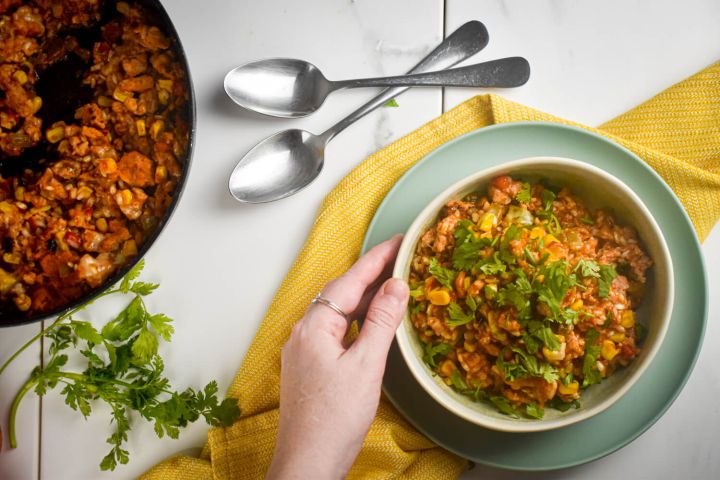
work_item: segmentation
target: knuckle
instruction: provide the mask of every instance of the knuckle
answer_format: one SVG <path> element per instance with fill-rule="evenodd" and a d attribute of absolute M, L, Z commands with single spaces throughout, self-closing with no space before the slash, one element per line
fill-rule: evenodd
<path fill-rule="evenodd" d="M 372 304 L 368 310 L 367 320 L 385 328 L 393 329 L 395 326 L 398 314 L 395 310 L 384 304 Z"/>

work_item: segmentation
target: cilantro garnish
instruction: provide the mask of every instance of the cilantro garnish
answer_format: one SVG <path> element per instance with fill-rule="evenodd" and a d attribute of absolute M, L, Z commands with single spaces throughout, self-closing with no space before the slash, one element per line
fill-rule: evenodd
<path fill-rule="evenodd" d="M 611 265 L 602 264 L 604 265 L 600 265 L 600 269 L 598 281 L 598 286 L 599 296 L 602 298 L 608 298 L 611 287 L 612 281 L 616 278 L 618 274 L 614 267 Z"/>
<path fill-rule="evenodd" d="M 576 265 L 574 271 L 579 271 L 581 275 L 585 278 L 598 278 L 600 275 L 600 267 L 597 262 L 587 259 L 581 259 Z"/>
<path fill-rule="evenodd" d="M 534 403 L 527 404 L 525 408 L 525 412 L 528 416 L 532 418 L 539 419 L 543 418 L 544 414 L 544 409 L 533 402 Z"/>
<path fill-rule="evenodd" d="M 499 396 L 492 396 L 488 398 L 496 407 L 500 412 L 505 414 L 514 418 L 518 418 L 518 415 L 516 411 L 505 397 Z"/>
<path fill-rule="evenodd" d="M 436 358 L 437 356 L 443 357 L 452 351 L 452 346 L 446 343 L 440 343 L 434 346 L 430 343 L 426 343 L 424 346 L 424 354 L 423 359 L 426 363 L 432 367 L 437 367 Z"/>
<path fill-rule="evenodd" d="M 578 316 L 577 312 L 569 308 L 562 308 L 561 305 L 570 288 L 577 284 L 577 279 L 575 275 L 568 273 L 568 263 L 562 260 L 559 260 L 543 266 L 540 271 L 544 278 L 542 282 L 535 281 L 534 286 L 538 295 L 538 300 L 545 304 L 551 312 L 551 320 L 562 323 L 572 323 Z"/>
<path fill-rule="evenodd" d="M 543 323 L 535 320 L 528 323 L 528 329 L 531 335 L 538 339 L 551 351 L 558 351 L 561 347 L 561 343 L 558 337 L 554 333 L 550 327 L 543 325 Z"/>
<path fill-rule="evenodd" d="M 399 105 L 396 99 L 392 98 L 383 104 L 384 107 L 399 107 Z"/>
<path fill-rule="evenodd" d="M 455 327 L 467 324 L 471 322 L 475 319 L 475 316 L 473 315 L 466 314 L 463 310 L 461 306 L 454 302 L 451 302 L 448 306 L 448 311 L 449 317 L 446 321 L 448 326 Z"/>
<path fill-rule="evenodd" d="M 598 331 L 594 329 L 589 329 L 586 334 L 585 349 L 585 353 L 583 361 L 583 375 L 584 377 L 582 386 L 584 388 L 590 385 L 600 383 L 602 379 L 602 376 L 597 367 L 597 359 L 600 354 L 601 347 L 596 343 L 600 335 Z"/>
<path fill-rule="evenodd" d="M 136 281 L 144 265 L 142 260 L 123 278 L 120 284 L 100 294 L 92 300 L 64 314 L 24 346 L 21 351 L 41 337 L 48 340 L 49 359 L 47 364 L 35 367 L 14 400 L 11 409 L 9 430 L 10 444 L 14 447 L 16 443 L 14 422 L 18 406 L 27 392 L 33 389 L 40 396 L 59 386 L 68 406 L 88 417 L 98 400 L 109 405 L 115 430 L 107 440 L 112 449 L 100 462 L 101 470 L 114 470 L 118 464 L 127 464 L 130 453 L 124 448 L 131 427 L 130 414 L 133 410 L 141 417 L 153 423 L 157 436 L 177 438 L 181 429 L 202 417 L 212 426 L 230 426 L 241 413 L 236 399 L 217 400 L 218 386 L 213 380 L 200 391 L 188 388 L 183 391 L 175 391 L 163 374 L 164 364 L 158 352 L 159 340 L 169 341 L 174 333 L 171 319 L 163 314 L 151 314 L 147 309 L 143 299 L 157 288 L 157 284 Z M 117 316 L 98 330 L 90 322 L 78 320 L 74 317 L 96 300 L 112 294 L 130 294 L 134 297 Z M 86 363 L 82 372 L 64 368 L 73 352 Z M 1 374 L 16 355 L 13 355 L 0 369 Z"/>
<path fill-rule="evenodd" d="M 432 258 L 430 262 L 429 269 L 430 274 L 434 276 L 437 279 L 439 283 L 448 288 L 453 290 L 454 286 L 453 283 L 456 275 L 455 271 L 441 266 L 436 258 Z"/>
<path fill-rule="evenodd" d="M 458 370 L 453 370 L 451 377 L 451 381 L 453 385 L 456 389 L 460 391 L 465 391 L 469 389 Z"/>
<path fill-rule="evenodd" d="M 585 216 L 580 219 L 584 224 L 591 225 L 595 224 L 594 223 L 594 220 L 590 217 L 589 216 Z"/>
<path fill-rule="evenodd" d="M 527 204 L 532 201 L 531 189 L 531 185 L 526 182 L 522 184 L 521 190 L 517 194 L 515 198 L 518 202 Z"/>

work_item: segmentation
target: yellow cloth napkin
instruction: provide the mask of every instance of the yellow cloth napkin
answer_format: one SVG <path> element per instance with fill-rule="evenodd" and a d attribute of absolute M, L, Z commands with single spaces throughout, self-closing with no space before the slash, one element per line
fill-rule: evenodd
<path fill-rule="evenodd" d="M 547 121 L 578 125 L 492 95 L 482 95 L 469 100 L 371 156 L 357 167 L 331 191 L 324 201 L 308 240 L 276 295 L 227 395 L 240 399 L 243 417 L 231 427 L 211 429 L 206 447 L 199 458 L 180 456 L 169 459 L 146 473 L 144 479 L 256 479 L 264 476 L 272 457 L 278 420 L 280 350 L 295 323 L 302 315 L 316 292 L 329 280 L 343 273 L 357 259 L 365 232 L 377 208 L 391 187 L 410 166 L 442 144 L 462 134 L 492 124 L 519 121 Z M 596 129 L 584 127 L 613 139 L 638 154 L 664 178 L 685 206 L 702 241 L 720 216 L 720 67 L 718 63 L 665 91 L 638 107 Z M 349 477 L 380 479 L 398 478 L 445 479 L 457 477 L 466 467 L 467 462 L 435 445 L 420 434 L 383 398 L 377 415 Z"/>

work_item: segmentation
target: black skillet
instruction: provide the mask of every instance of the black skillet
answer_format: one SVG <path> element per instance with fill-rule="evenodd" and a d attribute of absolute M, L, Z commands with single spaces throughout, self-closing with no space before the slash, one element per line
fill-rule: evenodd
<path fill-rule="evenodd" d="M 154 231 L 140 248 L 137 256 L 113 275 L 101 286 L 87 292 L 76 300 L 62 307 L 49 311 L 28 315 L 16 309 L 12 302 L 0 302 L 0 327 L 14 326 L 35 322 L 61 314 L 86 302 L 119 281 L 146 253 L 169 221 L 178 203 L 188 177 L 195 139 L 196 119 L 195 97 L 186 56 L 176 30 L 166 11 L 158 0 L 132 0 L 127 2 L 144 6 L 148 16 L 147 22 L 160 28 L 173 42 L 173 48 L 185 72 L 189 96 L 185 114 L 189 129 L 188 143 L 185 156 L 179 160 L 183 167 L 183 172 L 177 184 L 172 202 Z M 43 120 L 43 125 L 48 125 L 59 120 L 72 120 L 75 109 L 89 101 L 91 92 L 81 85 L 80 78 L 89 65 L 76 55 L 70 54 L 39 74 L 36 90 L 43 99 L 43 106 L 37 115 Z M 42 169 L 56 160 L 45 142 L 24 152 L 20 158 L 7 159 L 0 157 L 0 172 L 4 177 L 13 176 L 18 173 L 18 164 L 23 168 Z M 115 6 L 118 0 L 104 0 L 101 20 L 91 27 L 69 29 L 63 34 L 74 36 L 83 47 L 91 47 L 94 42 L 101 39 L 101 27 L 113 19 L 118 15 Z"/>

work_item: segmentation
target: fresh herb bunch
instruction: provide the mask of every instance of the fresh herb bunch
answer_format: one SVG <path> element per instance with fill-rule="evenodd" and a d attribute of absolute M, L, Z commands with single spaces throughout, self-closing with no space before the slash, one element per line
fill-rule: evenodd
<path fill-rule="evenodd" d="M 67 405 L 87 417 L 91 414 L 93 401 L 101 400 L 111 408 L 111 421 L 115 423 L 115 431 L 106 441 L 113 447 L 100 463 L 101 470 L 114 470 L 118 463 L 128 463 L 128 451 L 123 448 L 131 428 L 130 412 L 135 411 L 143 418 L 154 424 L 155 433 L 161 438 L 165 435 L 177 439 L 180 429 L 202 417 L 212 426 L 229 426 L 239 417 L 240 411 L 236 399 L 217 400 L 218 385 L 214 380 L 198 391 L 188 388 L 181 392 L 174 390 L 163 374 L 164 364 L 158 352 L 159 340 L 170 341 L 173 333 L 172 320 L 162 313 L 152 314 L 147 310 L 143 298 L 152 293 L 159 285 L 137 280 L 144 266 L 142 259 L 117 285 L 102 293 L 92 300 L 62 315 L 47 328 L 24 345 L 0 367 L 0 375 L 18 355 L 42 336 L 49 340 L 49 359 L 45 366 L 36 366 L 12 403 L 9 421 L 9 439 L 11 447 L 16 447 L 15 422 L 18 407 L 26 393 L 33 389 L 38 395 L 43 396 L 50 390 L 59 387 Z M 117 316 L 98 330 L 89 322 L 76 319 L 76 315 L 96 300 L 113 294 L 132 295 L 132 300 Z M 83 356 L 87 368 L 81 372 L 63 370 L 69 359 L 69 353 Z"/>

